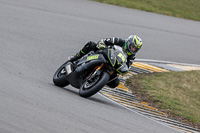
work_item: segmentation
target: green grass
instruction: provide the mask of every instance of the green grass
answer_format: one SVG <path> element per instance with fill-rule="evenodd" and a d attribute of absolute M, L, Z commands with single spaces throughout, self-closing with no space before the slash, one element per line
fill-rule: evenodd
<path fill-rule="evenodd" d="M 183 118 L 187 119 L 192 122 L 197 124 L 200 125 L 200 81 L 199 83 L 200 77 L 200 71 L 186 71 L 184 72 L 173 72 L 159 73 L 147 74 L 137 75 L 132 77 L 127 81 L 128 83 L 129 89 L 133 91 L 133 92 L 142 93 L 146 96 L 145 100 L 150 101 L 155 103 L 158 108 L 162 109 L 169 110 L 169 112 L 176 116 L 180 116 Z"/>
<path fill-rule="evenodd" d="M 136 9 L 145 11 L 157 13 L 166 15 L 173 16 L 181 18 L 189 19 L 193 20 L 200 21 L 200 0 L 92 0 L 95 1 L 110 4 L 111 4 L 124 7 Z"/>

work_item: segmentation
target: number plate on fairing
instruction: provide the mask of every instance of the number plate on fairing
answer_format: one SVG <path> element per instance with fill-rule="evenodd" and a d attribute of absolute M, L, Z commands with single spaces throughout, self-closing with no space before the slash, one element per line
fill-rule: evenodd
<path fill-rule="evenodd" d="M 65 66 L 65 70 L 67 74 L 67 75 L 71 73 L 73 71 L 73 67 L 71 62 L 70 62 Z"/>

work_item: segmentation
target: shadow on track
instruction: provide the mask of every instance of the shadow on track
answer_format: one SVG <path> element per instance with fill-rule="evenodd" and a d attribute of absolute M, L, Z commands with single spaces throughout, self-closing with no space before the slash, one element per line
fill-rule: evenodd
<path fill-rule="evenodd" d="M 97 95 L 98 93 L 93 96 L 92 96 L 88 98 L 83 98 L 79 96 L 78 89 L 74 88 L 70 89 L 72 88 L 67 87 L 61 88 L 63 87 L 58 87 L 51 83 L 50 84 L 61 90 L 67 91 L 68 92 L 74 95 L 75 97 L 75 95 L 85 100 L 88 100 L 98 103 L 111 106 L 116 107 L 120 107 L 121 109 L 121 106 L 119 106 L 116 104 L 115 104 L 112 102 L 106 99 L 99 95 Z"/>

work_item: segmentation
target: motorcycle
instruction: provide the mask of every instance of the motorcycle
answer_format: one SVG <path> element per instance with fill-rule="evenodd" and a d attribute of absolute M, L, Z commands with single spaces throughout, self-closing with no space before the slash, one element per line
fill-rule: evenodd
<path fill-rule="evenodd" d="M 83 57 L 77 61 L 73 62 L 68 61 L 61 65 L 55 73 L 53 77 L 53 81 L 55 85 L 60 87 L 64 87 L 70 84 L 74 87 L 79 89 L 79 95 L 86 98 L 91 96 L 95 94 L 99 91 L 107 84 L 113 81 L 116 77 L 115 75 L 113 79 L 113 75 L 125 74 L 129 70 L 126 64 L 126 56 L 123 52 L 122 49 L 113 47 L 106 47 L 108 48 L 97 50 L 99 51 L 93 52 L 93 51 Z"/>

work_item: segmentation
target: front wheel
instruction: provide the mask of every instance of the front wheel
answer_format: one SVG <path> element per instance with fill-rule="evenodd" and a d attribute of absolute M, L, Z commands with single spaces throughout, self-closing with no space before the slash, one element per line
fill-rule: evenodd
<path fill-rule="evenodd" d="M 85 81 L 79 90 L 79 94 L 81 97 L 85 97 L 86 98 L 91 96 L 95 94 L 105 86 L 109 80 L 110 76 L 108 72 L 103 71 L 100 75 L 96 75 L 96 76 L 92 78 L 94 79 L 89 79 Z"/>

